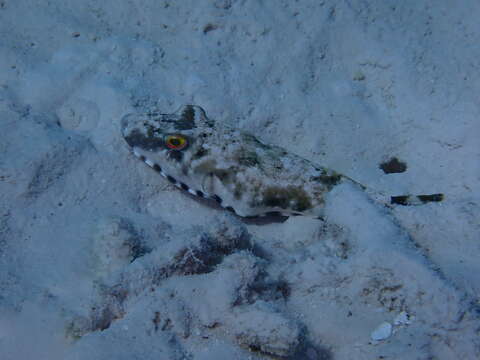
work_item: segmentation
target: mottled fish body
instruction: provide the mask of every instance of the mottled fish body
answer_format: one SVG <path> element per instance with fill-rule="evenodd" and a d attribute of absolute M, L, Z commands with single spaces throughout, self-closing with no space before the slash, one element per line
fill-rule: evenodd
<path fill-rule="evenodd" d="M 122 134 L 135 155 L 178 187 L 196 196 L 213 199 L 227 209 L 242 217 L 254 217 L 272 214 L 285 215 L 303 215 L 322 218 L 325 195 L 336 186 L 347 182 L 365 188 L 349 178 L 330 169 L 320 166 L 287 151 L 281 147 L 264 144 L 253 135 L 209 119 L 202 108 L 192 105 L 185 105 L 173 114 L 128 114 L 122 120 Z M 417 197 L 403 195 L 401 204 L 406 205 L 419 201 Z"/>

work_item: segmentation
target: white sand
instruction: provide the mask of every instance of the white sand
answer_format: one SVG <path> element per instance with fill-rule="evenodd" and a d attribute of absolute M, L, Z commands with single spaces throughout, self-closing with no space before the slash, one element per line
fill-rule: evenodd
<path fill-rule="evenodd" d="M 280 1 L 230 0 L 202 1 L 94 1 L 0 0 L 0 360 L 59 359 L 271 359 L 471 359 L 480 358 L 480 260 L 480 215 L 478 190 L 480 177 L 480 30 L 478 1 Z M 201 105 L 211 117 L 260 135 L 263 142 L 279 145 L 312 161 L 335 169 L 372 188 L 389 195 L 445 193 L 444 203 L 386 209 L 371 203 L 366 195 L 348 187 L 336 189 L 328 198 L 326 223 L 301 217 L 267 225 L 246 224 L 221 210 L 208 207 L 181 193 L 132 156 L 119 132 L 120 118 L 128 112 L 156 109 L 168 113 L 187 103 Z M 394 156 L 408 164 L 404 173 L 385 174 L 378 165 Z"/>

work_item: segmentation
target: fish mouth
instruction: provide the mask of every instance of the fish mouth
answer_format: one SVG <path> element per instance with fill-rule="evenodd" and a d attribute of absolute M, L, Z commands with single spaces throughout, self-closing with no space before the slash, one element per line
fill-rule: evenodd
<path fill-rule="evenodd" d="M 165 171 L 162 166 L 148 158 L 144 155 L 140 153 L 137 149 L 133 148 L 133 154 L 150 167 L 157 172 L 166 179 L 172 184 L 181 189 L 193 195 L 203 198 L 213 198 L 213 197 L 200 190 L 196 190 L 191 187 L 185 183 L 179 180 L 167 173 Z"/>
<path fill-rule="evenodd" d="M 124 137 L 128 135 L 131 130 L 131 125 L 134 123 L 138 122 L 138 117 L 137 115 L 133 113 L 129 113 L 122 117 L 120 123 L 121 132 Z"/>
<path fill-rule="evenodd" d="M 142 131 L 140 129 L 141 127 L 137 125 L 142 122 L 142 118 L 137 115 L 132 113 L 124 116 L 121 120 L 121 132 L 124 139 L 130 147 L 137 147 L 145 150 L 152 151 L 164 147 L 164 140 L 155 133 L 153 127 L 150 131 L 149 129 Z"/>

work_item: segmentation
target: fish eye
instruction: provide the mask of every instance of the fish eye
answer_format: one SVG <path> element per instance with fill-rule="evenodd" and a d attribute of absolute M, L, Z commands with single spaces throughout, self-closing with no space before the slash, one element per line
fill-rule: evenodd
<path fill-rule="evenodd" d="M 187 140 L 184 136 L 180 135 L 168 135 L 165 140 L 166 145 L 169 149 L 176 150 L 181 150 L 185 148 L 188 144 Z"/>

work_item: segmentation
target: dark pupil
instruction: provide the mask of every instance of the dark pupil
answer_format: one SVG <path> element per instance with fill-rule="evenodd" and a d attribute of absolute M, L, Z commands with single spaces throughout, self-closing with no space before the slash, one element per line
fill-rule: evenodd
<path fill-rule="evenodd" d="M 175 147 L 179 146 L 181 143 L 179 139 L 177 138 L 174 138 L 170 139 L 170 144 Z"/>

